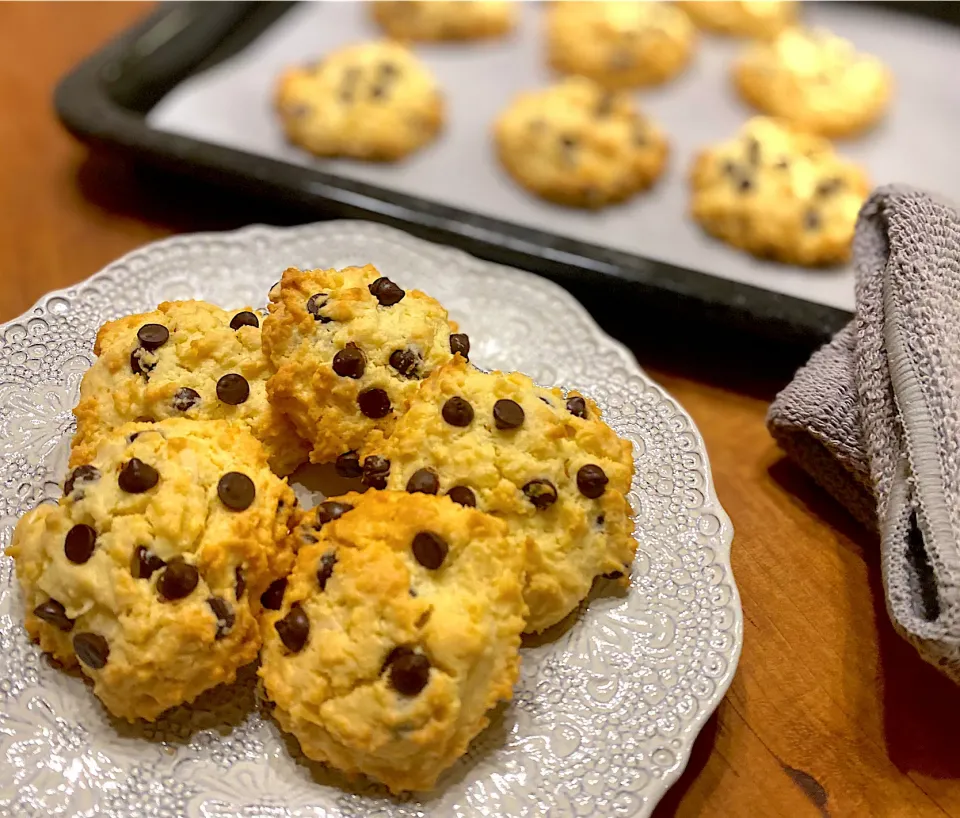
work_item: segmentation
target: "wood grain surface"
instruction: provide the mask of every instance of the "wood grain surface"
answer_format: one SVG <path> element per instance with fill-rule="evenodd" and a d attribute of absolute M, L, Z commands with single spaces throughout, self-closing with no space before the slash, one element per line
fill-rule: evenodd
<path fill-rule="evenodd" d="M 723 366 L 677 358 L 648 342 L 633 344 L 639 361 L 691 412 L 707 442 L 719 495 L 736 528 L 732 561 L 744 608 L 745 638 L 741 664 L 728 695 L 699 737 L 688 769 L 657 810 L 657 816 L 960 816 L 960 692 L 921 661 L 893 632 L 884 609 L 875 541 L 779 454 L 764 428 L 764 413 L 777 382 L 759 374 L 760 353 L 747 346 Z M 252 220 L 270 220 L 255 204 L 180 185 L 105 158 L 91 157 L 56 122 L 51 99 L 56 82 L 74 64 L 147 10 L 147 5 L 119 3 L 0 3 L 0 294 L 0 321 L 15 318 L 48 290 L 75 283 L 139 244 L 176 232 L 235 227 Z"/>

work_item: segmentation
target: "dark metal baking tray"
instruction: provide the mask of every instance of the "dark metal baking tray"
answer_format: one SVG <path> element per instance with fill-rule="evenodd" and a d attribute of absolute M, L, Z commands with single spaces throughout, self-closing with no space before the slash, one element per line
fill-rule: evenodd
<path fill-rule="evenodd" d="M 95 147 L 124 152 L 159 167 L 301 208 L 318 217 L 364 218 L 389 224 L 428 239 L 456 246 L 479 257 L 532 270 L 587 296 L 594 311 L 605 303 L 636 312 L 638 322 L 654 314 L 658 319 L 727 327 L 809 349 L 820 344 L 850 319 L 846 311 L 467 211 L 346 178 L 152 128 L 145 119 L 150 109 L 178 84 L 241 51 L 289 10 L 293 3 L 225 2 L 169 2 L 77 66 L 56 88 L 56 111 L 72 134 Z M 885 3 L 955 24 L 958 19 L 958 3 Z M 588 296 L 603 292 L 602 302 Z"/>

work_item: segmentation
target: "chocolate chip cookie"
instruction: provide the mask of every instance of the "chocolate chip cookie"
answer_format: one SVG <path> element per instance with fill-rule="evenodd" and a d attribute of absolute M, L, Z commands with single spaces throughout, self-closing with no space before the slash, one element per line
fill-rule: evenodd
<path fill-rule="evenodd" d="M 129 423 L 104 436 L 88 460 L 68 472 L 58 505 L 43 504 L 25 515 L 17 525 L 8 553 L 14 558 L 26 608 L 26 630 L 64 666 L 78 665 L 94 684 L 94 692 L 114 715 L 130 720 L 154 720 L 167 708 L 190 701 L 216 684 L 234 681 L 237 669 L 256 658 L 260 642 L 257 620 L 261 594 L 291 567 L 288 524 L 295 502 L 292 490 L 269 470 L 262 447 L 239 423 L 172 419 L 153 424 Z"/>
<path fill-rule="evenodd" d="M 465 752 L 469 743 L 488 723 L 487 713 L 497 702 L 510 699 L 519 668 L 518 651 L 525 610 L 522 594 L 523 547 L 510 539 L 505 522 L 442 497 L 398 492 L 369 492 L 330 499 L 308 514 L 293 534 L 299 551 L 295 567 L 286 584 L 278 588 L 262 614 L 263 646 L 260 674 L 266 694 L 276 705 L 273 712 L 283 729 L 296 735 L 304 754 L 348 773 L 366 773 L 395 791 L 431 789 L 440 773 Z"/>
<path fill-rule="evenodd" d="M 267 403 L 266 382 L 274 370 L 261 350 L 260 315 L 248 308 L 228 311 L 201 301 L 163 302 L 156 311 L 126 317 L 106 323 L 98 333 L 94 349 L 97 359 L 82 381 L 79 404 L 74 408 L 78 428 L 72 444 L 71 463 L 76 466 L 89 461 L 101 437 L 130 421 L 160 421 L 170 418 L 233 420 L 241 424 L 264 444 L 271 468 L 281 476 L 289 473 L 306 460 L 308 448 L 296 433 L 291 423 Z"/>
<path fill-rule="evenodd" d="M 597 208 L 626 199 L 653 184 L 663 171 L 668 151 L 666 139 L 660 129 L 650 120 L 642 115 L 626 92 L 608 90 L 585 77 L 573 77 L 544 90 L 518 95 L 495 123 L 495 137 L 499 158 L 512 176 L 526 189 L 548 200 L 571 206 Z"/>
<path fill-rule="evenodd" d="M 291 142 L 318 156 L 341 156 L 366 160 L 393 161 L 412 153 L 434 139 L 441 128 L 444 108 L 442 96 L 435 80 L 413 53 L 399 43 L 383 41 L 345 47 L 310 65 L 289 68 L 281 76 L 278 85 L 276 103 L 285 132 Z"/>
<path fill-rule="evenodd" d="M 721 34 L 766 39 L 776 36 L 781 31 L 794 23 L 796 19 L 799 5 L 795 0 L 683 0 L 679 4 L 699 28 Z"/>
<path fill-rule="evenodd" d="M 889 107 L 893 84 L 891 73 L 877 58 L 857 52 L 851 43 L 826 31 L 789 28 L 769 42 L 758 42 L 749 46 L 735 63 L 733 74 L 736 86 L 743 98 L 766 114 L 784 119 L 800 129 L 828 137 L 841 137 L 860 133 L 876 123 Z"/>
<path fill-rule="evenodd" d="M 426 2 L 419 0 L 374 0 L 370 5 L 374 19 L 380 24 L 389 36 L 401 40 L 425 41 L 448 40 L 468 40 L 501 36 L 515 27 L 517 15 L 515 3 L 496 0 L 433 0 Z"/>
<path fill-rule="evenodd" d="M 800 265 L 815 266 L 839 263 L 848 259 L 857 215 L 871 187 L 863 170 L 835 153 L 830 143 L 820 137 L 798 132 L 775 120 L 759 117 L 748 121 L 734 139 L 700 152 L 692 170 L 692 215 L 707 232 L 754 255 Z"/>
<path fill-rule="evenodd" d="M 570 0 L 551 4 L 546 13 L 547 56 L 550 66 L 561 73 L 588 77 L 610 88 L 620 88 L 661 84 L 679 74 L 689 62 L 695 47 L 696 33 L 690 20 L 680 8 L 665 2 L 611 2 Z"/>
<path fill-rule="evenodd" d="M 341 471 L 355 470 L 356 451 L 375 428 L 389 435 L 410 396 L 418 389 L 423 378 L 454 354 L 469 355 L 469 341 L 448 319 L 446 311 L 438 302 L 418 290 L 405 290 L 369 265 L 342 269 L 306 270 L 288 269 L 270 294 L 270 314 L 264 322 L 264 348 L 278 371 L 267 384 L 272 404 L 290 417 L 303 437 L 312 443 L 311 461 L 324 462 L 338 460 Z"/>
<path fill-rule="evenodd" d="M 525 631 L 538 632 L 561 620 L 586 596 L 596 576 L 604 574 L 624 578 L 636 548 L 631 510 L 626 497 L 633 475 L 632 449 L 602 421 L 597 404 L 581 395 L 538 387 L 520 373 L 480 372 L 458 357 L 435 371 L 424 383 L 388 441 L 380 441 L 375 434 L 364 451 L 363 481 L 374 488 L 449 496 L 454 502 L 488 512 L 504 520 L 526 549 L 524 596 L 529 609 Z"/>

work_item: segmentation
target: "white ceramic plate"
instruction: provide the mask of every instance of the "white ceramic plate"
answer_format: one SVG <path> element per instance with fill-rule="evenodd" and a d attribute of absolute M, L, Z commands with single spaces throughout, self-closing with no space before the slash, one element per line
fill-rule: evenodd
<path fill-rule="evenodd" d="M 729 562 L 732 528 L 715 495 L 703 441 L 687 414 L 640 370 L 628 351 L 601 332 L 586 312 L 562 289 L 534 275 L 487 263 L 370 223 L 341 221 L 287 229 L 252 227 L 233 233 L 178 236 L 131 253 L 76 287 L 47 295 L 28 313 L 0 328 L 0 545 L 7 546 L 15 521 L 31 506 L 59 497 L 80 378 L 91 362 L 95 331 L 106 320 L 178 298 L 203 298 L 226 307 L 263 304 L 265 293 L 286 266 L 327 267 L 371 262 L 402 286 L 423 289 L 443 302 L 472 339 L 471 357 L 481 367 L 522 370 L 539 382 L 577 388 L 596 399 L 613 429 L 633 443 L 637 470 L 630 497 L 637 516 L 638 547 L 629 593 L 617 593 L 602 582 L 578 614 L 525 646 L 516 694 L 429 796 L 395 799 L 366 781 L 350 782 L 306 760 L 260 709 L 249 669 L 237 684 L 212 691 L 191 707 L 175 708 L 153 725 L 126 725 L 109 717 L 79 677 L 52 668 L 22 630 L 22 604 L 9 557 L 0 557 L 0 814 L 26 818 L 60 815 L 129 818 L 393 818 L 397 816 L 646 816 L 685 766 L 694 738 L 731 683 L 742 643 L 742 613 Z"/>

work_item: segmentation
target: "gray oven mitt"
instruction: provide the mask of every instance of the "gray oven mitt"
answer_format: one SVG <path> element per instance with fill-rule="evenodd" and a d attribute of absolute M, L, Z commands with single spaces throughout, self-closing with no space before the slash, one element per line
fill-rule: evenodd
<path fill-rule="evenodd" d="M 955 207 L 917 191 L 899 187 L 877 189 L 861 210 L 853 247 L 856 276 L 856 318 L 810 360 L 769 408 L 768 428 L 783 449 L 855 515 L 880 533 L 882 570 L 888 610 L 897 630 L 914 644 L 923 657 L 960 683 L 960 214 Z"/>

